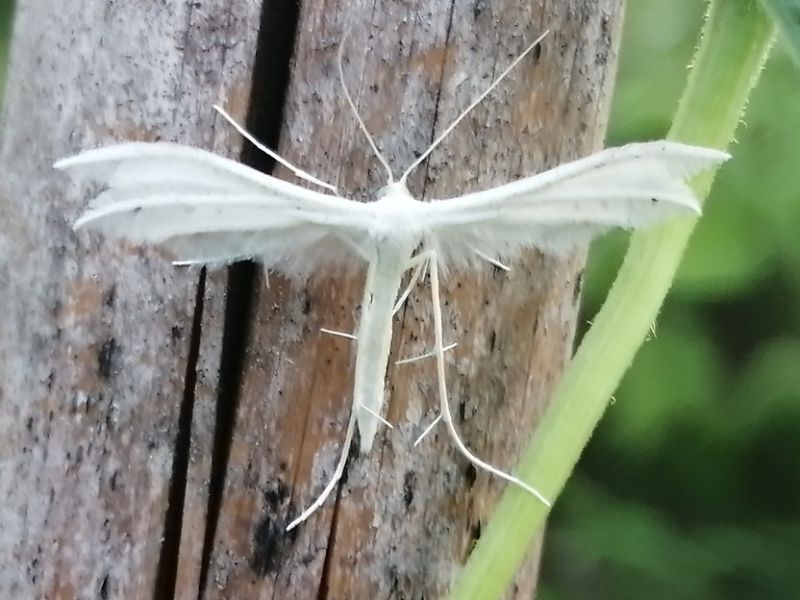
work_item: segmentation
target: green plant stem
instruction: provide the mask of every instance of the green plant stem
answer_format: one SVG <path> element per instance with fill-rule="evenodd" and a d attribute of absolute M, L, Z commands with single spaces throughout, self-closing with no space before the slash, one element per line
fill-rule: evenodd
<path fill-rule="evenodd" d="M 602 308 L 563 377 L 533 439 L 515 472 L 552 498 L 561 491 L 627 367 L 647 335 L 673 279 L 697 219 L 681 219 L 652 230 L 633 235 L 625 260 Z M 670 132 L 671 139 L 702 146 L 722 148 L 728 147 L 771 46 L 774 30 L 757 3 L 750 0 L 713 0 L 710 5 L 702 39 Z M 531 544 L 542 527 L 548 511 L 545 506 L 514 486 L 508 486 L 493 516 L 450 593 L 451 600 L 493 600 L 500 597 L 513 578 Z M 695 179 L 691 184 L 699 198 L 705 198 L 712 184 L 713 173 L 707 173 Z"/>

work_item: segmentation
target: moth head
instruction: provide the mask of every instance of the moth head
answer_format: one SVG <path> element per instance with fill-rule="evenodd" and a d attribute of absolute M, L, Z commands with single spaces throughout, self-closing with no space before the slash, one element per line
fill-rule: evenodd
<path fill-rule="evenodd" d="M 415 200 L 407 188 L 404 181 L 392 181 L 377 191 L 377 201 L 408 200 Z"/>

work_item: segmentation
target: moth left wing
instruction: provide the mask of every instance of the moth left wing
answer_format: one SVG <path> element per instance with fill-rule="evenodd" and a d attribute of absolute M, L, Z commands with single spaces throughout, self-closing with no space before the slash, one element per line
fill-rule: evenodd
<path fill-rule="evenodd" d="M 426 225 L 426 244 L 437 251 L 447 264 L 472 261 L 477 251 L 498 259 L 512 256 L 523 247 L 535 247 L 547 253 L 558 253 L 584 244 L 596 235 L 615 227 L 630 229 L 649 225 L 673 216 L 700 212 L 700 204 L 686 182 L 691 176 L 721 163 L 730 157 L 726 152 L 665 141 L 634 144 L 608 149 L 583 159 L 561 165 L 549 171 L 484 191 L 425 204 L 423 218 Z"/>
<path fill-rule="evenodd" d="M 87 151 L 57 162 L 55 168 L 82 171 L 105 185 L 105 189 L 90 204 L 88 210 L 75 222 L 75 227 L 95 229 L 110 237 L 126 239 L 137 243 L 156 244 L 168 250 L 179 263 L 225 263 L 252 257 L 271 267 L 290 272 L 306 272 L 320 262 L 336 260 L 357 249 L 369 225 L 372 210 L 366 205 L 339 197 L 306 189 L 267 175 L 236 162 L 197 148 L 168 143 L 143 143 L 133 142 Z"/>

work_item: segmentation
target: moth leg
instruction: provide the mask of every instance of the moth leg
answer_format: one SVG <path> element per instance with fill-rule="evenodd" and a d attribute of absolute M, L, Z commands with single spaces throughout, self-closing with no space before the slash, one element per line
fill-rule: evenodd
<path fill-rule="evenodd" d="M 437 361 L 438 389 L 439 393 L 441 415 L 457 448 L 465 458 L 478 467 L 519 486 L 536 497 L 548 507 L 552 506 L 550 501 L 534 488 L 521 480 L 483 461 L 474 455 L 464 444 L 455 428 L 450 409 L 446 386 L 442 323 L 442 315 L 439 294 L 438 266 L 435 252 L 431 251 L 430 273 L 435 335 L 435 350 Z"/>
<path fill-rule="evenodd" d="M 414 447 L 418 446 L 421 442 L 434 428 L 442 419 L 442 415 L 440 412 L 437 416 L 425 429 L 415 441 L 413 444 Z"/>
<path fill-rule="evenodd" d="M 435 252 L 431 250 L 424 249 L 411 257 L 407 264 L 406 269 L 408 269 L 418 266 L 416 265 L 427 263 L 430 259 L 435 257 Z"/>
<path fill-rule="evenodd" d="M 415 362 L 436 356 L 436 352 L 435 351 L 430 351 L 417 356 L 408 358 L 402 359 L 395 361 L 395 365 L 407 364 Z M 457 347 L 458 343 L 454 342 L 444 347 L 443 350 L 445 352 L 449 351 Z"/>
<path fill-rule="evenodd" d="M 475 248 L 473 248 L 476 254 L 481 258 L 496 267 L 507 272 L 511 271 L 510 267 L 481 251 Z"/>
<path fill-rule="evenodd" d="M 418 257 L 413 257 L 410 261 L 408 268 L 414 268 L 414 270 L 407 286 L 396 302 L 393 311 L 393 317 L 400 310 L 410 294 L 413 288 L 422 277 L 424 277 L 424 271 L 427 266 L 427 258 L 423 256 L 423 259 L 418 261 L 414 260 Z"/>
<path fill-rule="evenodd" d="M 368 263 L 371 263 L 374 259 L 370 252 L 364 249 L 361 244 L 347 236 L 343 235 L 337 238 L 345 243 L 354 253 Z"/>
<path fill-rule="evenodd" d="M 294 520 L 290 523 L 286 529 L 287 532 L 306 520 L 318 509 L 323 505 L 329 495 L 343 475 L 352 442 L 355 429 L 356 419 L 356 411 L 354 408 L 351 412 L 341 454 L 332 477 L 317 499 L 310 505 Z"/>
<path fill-rule="evenodd" d="M 320 331 L 327 334 L 339 337 L 341 337 L 353 340 L 357 340 L 357 336 L 353 334 L 330 329 L 326 328 L 320 328 Z"/>
<path fill-rule="evenodd" d="M 394 429 L 394 426 L 387 420 L 378 413 L 362 404 L 358 404 L 358 410 L 362 410 L 367 413 L 374 417 L 380 422 L 390 429 Z"/>

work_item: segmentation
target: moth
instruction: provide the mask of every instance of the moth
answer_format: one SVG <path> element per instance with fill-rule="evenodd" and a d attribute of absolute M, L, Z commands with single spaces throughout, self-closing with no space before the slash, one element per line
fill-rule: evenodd
<path fill-rule="evenodd" d="M 409 175 L 450 132 L 544 38 L 544 33 L 505 69 L 501 75 L 461 113 L 397 180 L 358 114 L 344 81 L 340 48 L 338 66 L 345 97 L 376 156 L 389 175 L 373 202 L 360 203 L 340 196 L 335 188 L 289 163 L 257 141 L 220 108 L 215 107 L 245 138 L 304 180 L 325 190 L 316 191 L 284 181 L 203 150 L 173 143 L 124 143 L 87 151 L 56 162 L 54 168 L 82 172 L 106 185 L 76 222 L 75 229 L 90 229 L 111 237 L 164 247 L 182 264 L 222 265 L 245 259 L 259 260 L 266 268 L 292 276 L 329 268 L 333 262 L 361 261 L 367 269 L 356 339 L 353 403 L 342 451 L 333 475 L 316 500 L 287 527 L 292 530 L 323 504 L 342 474 L 357 426 L 362 455 L 371 451 L 385 399 L 385 380 L 391 343 L 393 317 L 426 269 L 430 276 L 434 333 L 433 355 L 437 363 L 439 415 L 423 436 L 441 419 L 458 450 L 473 464 L 520 486 L 550 506 L 549 500 L 527 483 L 479 459 L 463 443 L 454 425 L 447 396 L 442 317 L 439 286 L 440 268 L 474 268 L 481 259 L 503 268 L 503 262 L 529 247 L 555 255 L 586 244 L 597 235 L 615 227 L 630 229 L 647 226 L 671 217 L 700 213 L 700 205 L 685 180 L 730 158 L 726 152 L 667 141 L 634 144 L 613 148 L 498 187 L 450 198 L 421 201 L 413 197 L 405 184 Z M 414 269 L 408 287 L 400 294 L 406 272 Z"/>

